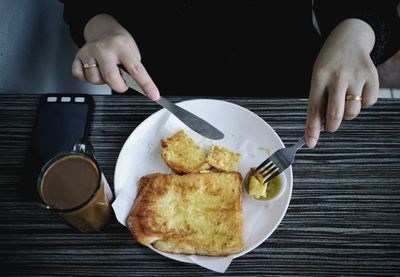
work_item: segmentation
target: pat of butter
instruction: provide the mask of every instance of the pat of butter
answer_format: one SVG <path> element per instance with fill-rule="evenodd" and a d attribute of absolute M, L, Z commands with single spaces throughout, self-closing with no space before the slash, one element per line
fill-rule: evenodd
<path fill-rule="evenodd" d="M 267 184 L 264 184 L 259 181 L 255 176 L 251 175 L 249 178 L 249 195 L 254 198 L 265 198 L 267 195 Z"/>

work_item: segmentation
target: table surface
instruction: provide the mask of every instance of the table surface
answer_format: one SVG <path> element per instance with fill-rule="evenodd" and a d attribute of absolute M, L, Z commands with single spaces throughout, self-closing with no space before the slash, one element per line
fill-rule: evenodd
<path fill-rule="evenodd" d="M 286 214 L 281 223 L 272 235 L 256 249 L 234 260 L 224 275 L 229 276 L 298 275 L 396 275 L 400 273 L 400 100 L 381 100 L 374 107 L 363 110 L 356 120 L 343 123 L 338 132 L 322 135 L 317 148 L 310 150 L 306 148 L 300 149 L 293 166 L 294 180 L 293 194 Z M 0 267 L 3 276 L 12 275 L 70 276 L 216 276 L 220 274 L 193 264 L 182 263 L 162 256 L 136 243 L 131 237 L 127 229 L 118 223 L 115 218 L 100 232 L 91 234 L 82 234 L 72 229 L 35 203 L 24 198 L 19 189 L 25 156 L 31 135 L 39 95 L 6 95 L 0 95 Z M 123 96 L 94 96 L 96 106 L 90 136 L 99 162 L 111 186 L 116 162 L 121 147 L 134 128 L 161 107 L 141 96 Z M 298 99 L 215 98 L 238 104 L 256 113 L 272 126 L 286 145 L 291 145 L 303 134 L 307 101 Z M 174 102 L 192 99 L 188 97 L 169 97 Z"/>

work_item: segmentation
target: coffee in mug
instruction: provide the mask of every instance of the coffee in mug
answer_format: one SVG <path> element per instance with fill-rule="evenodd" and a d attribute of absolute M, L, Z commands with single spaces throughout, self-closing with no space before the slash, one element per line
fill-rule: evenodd
<path fill-rule="evenodd" d="M 43 168 L 38 181 L 38 188 L 40 197 L 44 205 L 49 209 L 54 211 L 63 219 L 82 232 L 89 232 L 98 231 L 108 223 L 111 215 L 111 203 L 113 196 L 112 192 L 94 156 L 92 151 L 86 151 L 89 145 L 81 144 L 77 144 L 72 152 L 59 154 L 48 162 Z"/>

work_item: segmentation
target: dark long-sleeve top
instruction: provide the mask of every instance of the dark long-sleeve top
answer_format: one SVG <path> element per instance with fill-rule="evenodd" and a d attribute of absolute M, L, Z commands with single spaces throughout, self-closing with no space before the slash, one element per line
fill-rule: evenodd
<path fill-rule="evenodd" d="M 376 65 L 380 64 L 396 53 L 400 47 L 400 24 L 396 9 L 399 1 L 386 0 L 382 1 L 360 0 L 337 1 L 329 0 L 314 1 L 314 8 L 321 33 L 320 36 L 312 24 L 311 6 L 309 1 L 221 0 L 215 1 L 201 0 L 158 1 L 154 0 L 138 1 L 94 1 L 84 6 L 78 1 L 60 0 L 64 5 L 64 20 L 69 25 L 71 36 L 80 48 L 85 43 L 83 32 L 85 25 L 93 16 L 103 13 L 112 15 L 134 38 L 141 52 L 142 62 L 163 94 L 230 95 L 237 93 L 241 95 L 284 96 L 307 97 L 311 78 L 312 65 L 322 44 L 331 31 L 345 18 L 359 18 L 368 23 L 375 31 L 376 41 L 371 57 Z"/>

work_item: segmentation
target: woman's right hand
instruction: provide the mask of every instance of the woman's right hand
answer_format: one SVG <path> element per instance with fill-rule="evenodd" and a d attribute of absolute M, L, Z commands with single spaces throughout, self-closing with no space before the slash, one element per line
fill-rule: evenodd
<path fill-rule="evenodd" d="M 122 64 L 139 86 L 150 99 L 157 100 L 160 95 L 158 89 L 141 62 L 141 58 L 139 50 L 134 40 L 127 30 L 124 29 L 112 16 L 105 14 L 101 14 L 94 17 L 86 24 L 84 32 L 86 43 L 78 52 L 72 65 L 72 74 L 79 79 L 94 84 L 108 84 L 114 91 L 121 92 L 125 92 L 128 88 L 119 71 L 118 65 Z M 98 65 L 87 68 L 83 68 L 85 64 L 94 64 Z"/>

